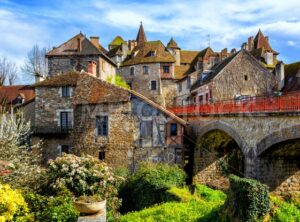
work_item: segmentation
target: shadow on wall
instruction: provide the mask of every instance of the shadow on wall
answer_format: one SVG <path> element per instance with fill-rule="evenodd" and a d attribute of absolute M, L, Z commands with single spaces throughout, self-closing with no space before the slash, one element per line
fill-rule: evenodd
<path fill-rule="evenodd" d="M 222 180 L 224 180 L 224 176 L 226 176 L 230 174 L 234 174 L 239 176 L 243 176 L 244 168 L 244 157 L 242 152 L 235 140 L 226 133 L 220 130 L 212 130 L 205 134 L 200 138 L 198 138 L 194 153 L 194 182 L 197 182 L 209 185 L 217 185 L 218 183 L 222 184 Z M 227 181 L 224 185 L 229 183 Z"/>
<path fill-rule="evenodd" d="M 259 164 L 257 165 L 258 169 L 258 179 L 269 186 L 271 191 L 279 195 L 291 193 L 300 193 L 300 139 L 294 139 L 278 143 L 270 147 L 259 156 L 258 159 Z"/>

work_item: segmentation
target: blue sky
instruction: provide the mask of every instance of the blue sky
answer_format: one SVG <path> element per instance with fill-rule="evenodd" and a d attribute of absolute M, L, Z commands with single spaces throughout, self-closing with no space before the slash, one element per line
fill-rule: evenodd
<path fill-rule="evenodd" d="M 86 0 L 82 1 L 76 0 L 0 0 L 0 56 L 4 56 L 13 61 L 19 66 L 23 64 L 26 54 L 36 42 L 41 46 L 56 46 L 70 38 L 81 31 L 88 36 L 99 36 L 101 45 L 106 46 L 116 35 L 120 35 L 126 40 L 135 38 L 140 21 L 143 21 L 148 40 L 155 40 L 159 39 L 166 44 L 172 35 L 182 49 L 200 50 L 208 46 L 207 36 L 210 35 L 210 46 L 217 51 L 225 47 L 229 49 L 235 48 L 239 49 L 241 45 L 251 35 L 255 35 L 260 27 L 264 34 L 269 36 L 272 47 L 280 53 L 280 59 L 287 63 L 300 60 L 300 0 L 252 0 L 248 1 L 238 0 L 211 0 L 207 1 L 199 0 L 151 0 L 138 1 L 118 0 Z M 18 82 L 24 82 L 24 78 L 20 77 Z"/>

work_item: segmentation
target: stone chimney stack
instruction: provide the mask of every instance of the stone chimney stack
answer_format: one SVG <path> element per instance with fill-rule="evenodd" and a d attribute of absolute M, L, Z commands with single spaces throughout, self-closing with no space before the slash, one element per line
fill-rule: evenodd
<path fill-rule="evenodd" d="M 98 49 L 100 45 L 99 42 L 99 37 L 97 36 L 92 36 L 91 35 L 90 40 L 94 46 L 96 46 Z"/>
<path fill-rule="evenodd" d="M 133 50 L 134 47 L 137 46 L 137 42 L 134 40 L 129 40 L 128 43 L 128 47 L 130 51 Z"/>
<path fill-rule="evenodd" d="M 88 69 L 87 72 L 92 75 L 96 77 L 97 73 L 97 63 L 94 61 L 89 61 L 88 65 Z"/>
<path fill-rule="evenodd" d="M 82 46 L 81 39 L 79 36 L 77 39 L 77 52 L 81 52 L 82 50 Z"/>
<path fill-rule="evenodd" d="M 254 40 L 253 36 L 250 36 L 248 39 L 248 50 L 251 51 L 254 47 Z"/>

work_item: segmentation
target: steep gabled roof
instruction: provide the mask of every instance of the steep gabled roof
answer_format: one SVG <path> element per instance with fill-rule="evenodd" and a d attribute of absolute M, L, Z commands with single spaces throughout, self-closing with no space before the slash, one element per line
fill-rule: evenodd
<path fill-rule="evenodd" d="M 138 46 L 144 44 L 146 41 L 147 43 L 147 40 L 146 35 L 142 24 L 141 22 L 139 29 L 136 40 L 137 42 L 137 44 Z"/>
<path fill-rule="evenodd" d="M 1 86 L 0 89 L 0 101 L 3 101 L 8 104 L 13 104 L 13 106 L 16 102 L 17 97 L 20 96 L 24 99 L 24 103 L 26 103 L 34 99 L 35 97 L 35 95 L 34 88 L 33 88 L 29 85 L 15 85 L 11 86 Z"/>
<path fill-rule="evenodd" d="M 268 41 L 261 31 L 262 30 L 259 30 L 255 38 L 254 39 L 254 49 L 263 49 L 267 51 L 273 52 L 274 54 L 278 54 L 278 52 L 274 51 L 270 45 Z"/>
<path fill-rule="evenodd" d="M 167 48 L 176 49 L 180 49 L 180 48 L 177 43 L 173 38 L 174 37 L 172 37 L 167 45 Z"/>
<path fill-rule="evenodd" d="M 116 46 L 110 50 L 109 51 L 107 54 L 107 56 L 112 57 L 116 56 L 117 55 L 122 55 L 122 46 L 120 45 L 121 46 Z"/>
<path fill-rule="evenodd" d="M 127 57 L 122 64 L 122 66 L 126 66 L 144 63 L 157 63 L 164 62 L 168 63 L 168 62 L 172 63 L 176 61 L 175 60 L 171 53 L 168 51 L 161 41 L 157 40 L 159 41 L 152 41 L 146 42 L 139 46 L 136 46 L 133 50 L 130 56 Z M 155 56 L 151 56 L 151 52 L 154 52 Z"/>
<path fill-rule="evenodd" d="M 196 59 L 198 56 L 200 52 L 201 51 L 193 51 L 185 50 L 181 50 L 180 53 L 180 63 L 184 63 L 191 64 L 196 61 Z"/>
<path fill-rule="evenodd" d="M 192 68 L 188 65 L 181 65 L 179 66 L 175 66 L 174 75 L 174 79 L 177 80 L 184 79 L 182 78 L 186 77 L 186 75 L 192 72 L 191 69 Z"/>
<path fill-rule="evenodd" d="M 111 42 L 109 45 L 110 46 L 120 46 L 122 44 L 127 44 L 125 40 L 120 36 L 116 36 Z"/>
<path fill-rule="evenodd" d="M 70 86 L 76 86 L 80 73 L 76 71 L 69 71 L 69 72 L 62 74 L 54 75 L 50 77 L 49 77 L 42 81 L 34 84 L 31 86 L 36 88 L 39 87 L 57 87 L 69 85 Z"/>

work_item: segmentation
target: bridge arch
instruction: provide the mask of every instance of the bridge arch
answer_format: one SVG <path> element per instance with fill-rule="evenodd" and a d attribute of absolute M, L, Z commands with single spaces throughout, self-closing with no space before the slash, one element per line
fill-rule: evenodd
<path fill-rule="evenodd" d="M 217 120 L 199 128 L 196 136 L 199 138 L 203 137 L 205 134 L 211 131 L 215 130 L 219 130 L 224 132 L 234 139 L 237 144 L 242 151 L 244 156 L 248 156 L 250 150 L 246 142 L 245 141 L 234 128 L 227 124 L 221 121 Z"/>
<path fill-rule="evenodd" d="M 287 127 L 289 128 L 284 128 L 273 133 L 267 136 L 257 143 L 257 153 L 256 151 L 257 156 L 259 156 L 269 149 L 271 147 L 276 144 L 289 140 L 298 139 L 300 138 L 300 125 L 295 125 L 297 126 Z"/>

